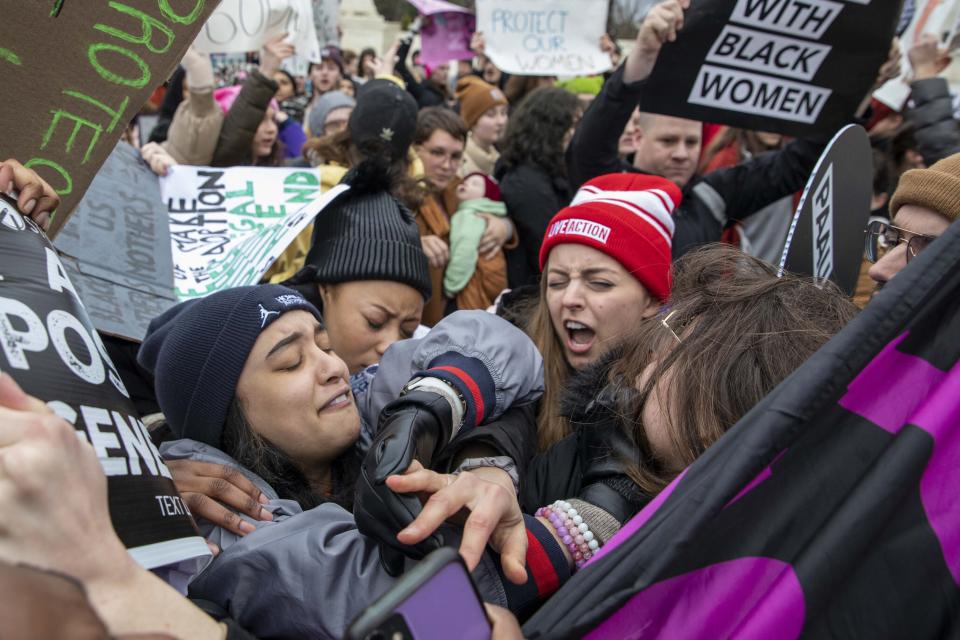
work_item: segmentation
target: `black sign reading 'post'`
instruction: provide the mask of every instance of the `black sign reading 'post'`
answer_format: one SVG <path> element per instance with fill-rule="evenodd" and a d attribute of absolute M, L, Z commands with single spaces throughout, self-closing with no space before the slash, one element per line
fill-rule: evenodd
<path fill-rule="evenodd" d="M 774 131 L 792 135 L 805 135 L 816 132 L 833 132 L 853 118 L 856 109 L 874 83 L 880 66 L 887 57 L 902 3 L 896 0 L 694 0 L 685 17 L 685 24 L 676 42 L 665 45 L 642 97 L 642 110 L 755 130 Z"/>
<path fill-rule="evenodd" d="M 97 453 L 108 480 L 108 497 L 113 526 L 133 557 L 144 567 L 153 568 L 210 555 L 207 546 L 198 534 L 165 466 L 135 411 L 124 386 L 51 243 L 32 221 L 24 218 L 4 198 L 0 197 L 0 370 L 9 373 L 27 393 L 37 397 L 78 430 L 78 436 L 90 442 Z"/>
<path fill-rule="evenodd" d="M 853 295 L 863 258 L 864 230 L 869 218 L 873 183 L 871 146 L 866 131 L 858 125 L 849 125 L 839 132 L 824 151 L 805 188 L 786 242 L 780 265 L 781 270 L 814 277 L 818 281 L 833 280 L 848 294 Z"/>

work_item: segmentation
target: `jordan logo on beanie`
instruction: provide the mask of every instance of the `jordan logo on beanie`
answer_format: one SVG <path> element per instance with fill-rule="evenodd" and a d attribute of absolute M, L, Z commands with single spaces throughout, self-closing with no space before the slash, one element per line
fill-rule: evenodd
<path fill-rule="evenodd" d="M 280 311 L 270 311 L 264 308 L 262 303 L 258 305 L 259 307 L 261 322 L 261 328 L 263 328 L 266 324 L 271 315 L 280 315 Z"/>

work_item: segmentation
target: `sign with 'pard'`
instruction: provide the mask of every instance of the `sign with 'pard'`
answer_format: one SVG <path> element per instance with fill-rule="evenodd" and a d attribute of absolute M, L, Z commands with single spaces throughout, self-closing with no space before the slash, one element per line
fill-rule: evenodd
<path fill-rule="evenodd" d="M 821 156 L 806 186 L 790 229 L 780 263 L 780 269 L 813 277 L 818 281 L 832 280 L 850 295 L 854 294 L 863 254 L 864 230 L 869 218 L 873 183 L 870 141 L 865 130 L 858 125 L 848 125 L 837 134 Z"/>
<path fill-rule="evenodd" d="M 574 76 L 599 74 L 612 68 L 609 56 L 600 50 L 600 39 L 605 32 L 608 6 L 607 0 L 553 0 L 546 2 L 539 0 L 477 0 L 477 30 L 484 34 L 486 55 L 504 72 L 519 75 L 550 76 Z"/>
<path fill-rule="evenodd" d="M 751 129 L 802 135 L 814 132 L 832 132 L 850 120 L 876 78 L 877 72 L 887 55 L 899 14 L 899 3 L 876 0 L 700 0 L 686 12 L 685 25 L 676 42 L 664 46 L 641 101 L 642 110 Z"/>
<path fill-rule="evenodd" d="M 60 194 L 63 201 L 52 222 L 51 238 L 61 229 L 127 125 L 157 86 L 163 85 L 217 3 L 203 0 L 114 0 L 106 3 L 77 0 L 0 0 L 0 76 L 5 90 L 0 106 L 3 134 L 0 138 L 0 158 L 16 158 L 34 170 Z"/>
<path fill-rule="evenodd" d="M 145 568 L 155 568 L 211 555 L 172 483 L 171 475 L 137 415 L 125 387 L 52 244 L 32 221 L 21 216 L 12 204 L 0 197 L 0 370 L 9 373 L 26 392 L 44 401 L 55 413 L 75 427 L 78 436 L 93 445 L 107 478 L 109 507 L 113 526 L 133 557 Z"/>

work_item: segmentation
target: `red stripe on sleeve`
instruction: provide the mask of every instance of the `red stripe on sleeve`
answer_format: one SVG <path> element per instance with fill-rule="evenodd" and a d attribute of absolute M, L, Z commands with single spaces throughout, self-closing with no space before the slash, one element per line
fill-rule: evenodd
<path fill-rule="evenodd" d="M 527 530 L 528 546 L 526 557 L 526 563 L 536 585 L 539 596 L 543 598 L 550 595 L 559 589 L 560 583 L 558 576 L 549 557 L 540 542 L 533 533 Z"/>
<path fill-rule="evenodd" d="M 453 374 L 465 384 L 473 398 L 476 409 L 476 424 L 478 425 L 483 421 L 485 414 L 485 404 L 480 389 L 472 377 L 460 368 L 449 366 L 432 367 L 435 370 L 441 370 Z"/>

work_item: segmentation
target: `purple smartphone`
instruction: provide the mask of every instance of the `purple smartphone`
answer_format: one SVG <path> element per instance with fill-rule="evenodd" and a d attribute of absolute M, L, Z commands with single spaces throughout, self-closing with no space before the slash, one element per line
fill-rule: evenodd
<path fill-rule="evenodd" d="M 478 593 L 466 568 L 456 550 L 443 547 L 429 555 L 414 568 L 399 579 L 394 587 L 368 608 L 352 623 L 347 633 L 347 639 L 354 640 L 444 640 L 454 637 L 463 640 L 490 640 L 491 628 Z"/>

